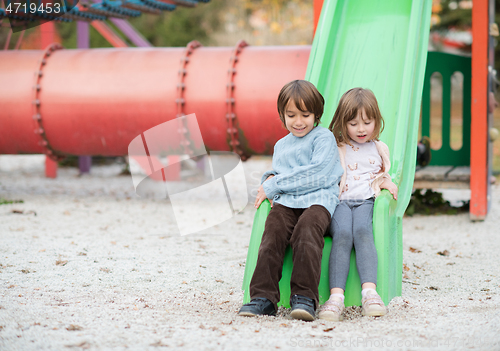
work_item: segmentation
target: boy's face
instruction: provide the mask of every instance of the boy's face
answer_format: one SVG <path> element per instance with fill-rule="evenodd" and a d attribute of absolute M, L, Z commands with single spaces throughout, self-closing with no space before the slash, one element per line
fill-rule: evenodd
<path fill-rule="evenodd" d="M 286 127 L 294 136 L 298 137 L 302 137 L 308 134 L 314 127 L 315 119 L 315 115 L 312 113 L 307 111 L 305 112 L 300 111 L 296 106 L 294 101 L 290 101 L 287 106 L 285 110 L 285 123 Z"/>
<path fill-rule="evenodd" d="M 351 120 L 347 124 L 347 132 L 350 139 L 358 143 L 364 143 L 370 140 L 373 134 L 375 127 L 375 120 L 367 118 L 364 108 L 358 111 L 357 117 Z"/>

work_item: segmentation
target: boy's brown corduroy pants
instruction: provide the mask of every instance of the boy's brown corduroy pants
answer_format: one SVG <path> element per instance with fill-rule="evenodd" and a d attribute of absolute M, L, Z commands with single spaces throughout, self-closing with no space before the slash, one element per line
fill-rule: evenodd
<path fill-rule="evenodd" d="M 331 216 L 328 210 L 320 205 L 314 205 L 306 209 L 294 209 L 276 203 L 268 215 L 260 247 L 256 267 L 250 285 L 250 298 L 263 297 L 273 302 L 276 308 L 280 299 L 279 288 L 279 280 L 281 279 L 284 256 L 286 247 L 289 243 L 293 251 L 293 269 L 290 282 L 291 296 L 296 294 L 308 297 L 314 300 L 317 308 L 318 304 L 318 286 L 320 281 L 322 252 L 324 244 L 324 235 L 331 222 Z"/>

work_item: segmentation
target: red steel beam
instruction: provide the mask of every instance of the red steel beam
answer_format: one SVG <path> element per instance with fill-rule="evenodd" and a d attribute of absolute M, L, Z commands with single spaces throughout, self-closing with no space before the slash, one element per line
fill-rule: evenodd
<path fill-rule="evenodd" d="M 474 2 L 472 10 L 472 33 L 473 37 L 472 50 L 472 74 L 471 107 L 471 140 L 470 167 L 471 171 L 470 184 L 471 193 L 470 208 L 470 216 L 471 220 L 484 220 L 487 213 L 487 185 L 488 177 L 487 146 L 488 142 L 487 137 L 488 133 L 487 129 L 488 125 L 487 117 L 488 73 L 488 30 L 489 24 L 488 17 L 488 0 L 479 0 Z"/>
<path fill-rule="evenodd" d="M 323 0 L 314 0 L 313 3 L 313 33 L 315 33 L 319 20 L 323 4 Z"/>

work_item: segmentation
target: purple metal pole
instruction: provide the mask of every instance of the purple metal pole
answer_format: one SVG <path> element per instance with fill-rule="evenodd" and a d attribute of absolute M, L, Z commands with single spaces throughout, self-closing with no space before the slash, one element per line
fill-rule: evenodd
<path fill-rule="evenodd" d="M 116 18 L 108 18 L 132 43 L 138 47 L 153 47 L 153 45 L 144 38 L 130 23 L 125 20 Z"/>
<path fill-rule="evenodd" d="M 77 21 L 77 45 L 79 49 L 88 49 L 90 46 L 89 23 L 81 21 Z M 90 173 L 91 166 L 92 160 L 91 156 L 79 156 L 79 168 L 80 174 Z"/>
<path fill-rule="evenodd" d="M 80 174 L 90 173 L 91 166 L 92 162 L 92 157 L 90 156 L 79 156 L 78 161 L 79 166 Z"/>
<path fill-rule="evenodd" d="M 90 47 L 89 26 L 89 22 L 77 21 L 77 45 L 79 49 L 87 49 Z"/>

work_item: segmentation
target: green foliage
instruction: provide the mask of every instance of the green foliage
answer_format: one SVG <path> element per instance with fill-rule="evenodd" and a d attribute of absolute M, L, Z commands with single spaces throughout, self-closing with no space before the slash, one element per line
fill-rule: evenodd
<path fill-rule="evenodd" d="M 70 156 L 66 156 L 65 158 L 58 162 L 58 166 L 61 167 L 78 167 L 78 156 L 68 155 Z"/>
<path fill-rule="evenodd" d="M 416 189 L 412 194 L 408 207 L 405 214 L 412 217 L 415 214 L 429 215 L 440 214 L 445 214 L 452 215 L 469 211 L 469 201 L 464 201 L 462 206 L 458 207 L 454 207 L 450 205 L 450 202 L 443 199 L 442 193 L 436 192 L 431 189 L 427 189 L 424 193 L 422 189 Z"/>
<path fill-rule="evenodd" d="M 226 2 L 214 0 L 206 4 L 201 3 L 195 8 L 186 8 L 178 7 L 175 11 L 166 13 L 165 12 L 160 15 L 151 15 L 143 14 L 142 16 L 130 20 L 131 24 L 140 31 L 143 36 L 155 46 L 160 47 L 173 47 L 184 46 L 192 40 L 197 40 L 206 45 L 210 45 L 210 36 L 219 26 L 221 22 L 222 11 Z"/>
<path fill-rule="evenodd" d="M 472 13 L 471 9 L 466 9 L 458 7 L 455 9 L 450 9 L 450 3 L 457 3 L 457 0 L 441 0 L 441 4 L 442 10 L 439 14 L 440 18 L 440 23 L 432 27 L 432 29 L 443 30 L 453 27 L 461 29 L 466 29 L 471 27 L 472 23 Z"/>
<path fill-rule="evenodd" d="M 68 49 L 77 48 L 77 26 L 76 22 L 62 23 L 56 22 L 56 29 L 62 40 L 62 45 Z M 101 48 L 112 47 L 112 45 L 103 37 L 89 24 L 90 46 L 92 48 Z M 124 37 L 120 35 L 119 30 L 117 33 L 120 37 L 126 41 Z M 115 27 L 109 22 L 105 22 L 113 28 Z"/>
<path fill-rule="evenodd" d="M 22 200 L 11 200 L 0 197 L 0 205 L 8 204 L 19 203 L 24 203 L 24 201 Z"/>

